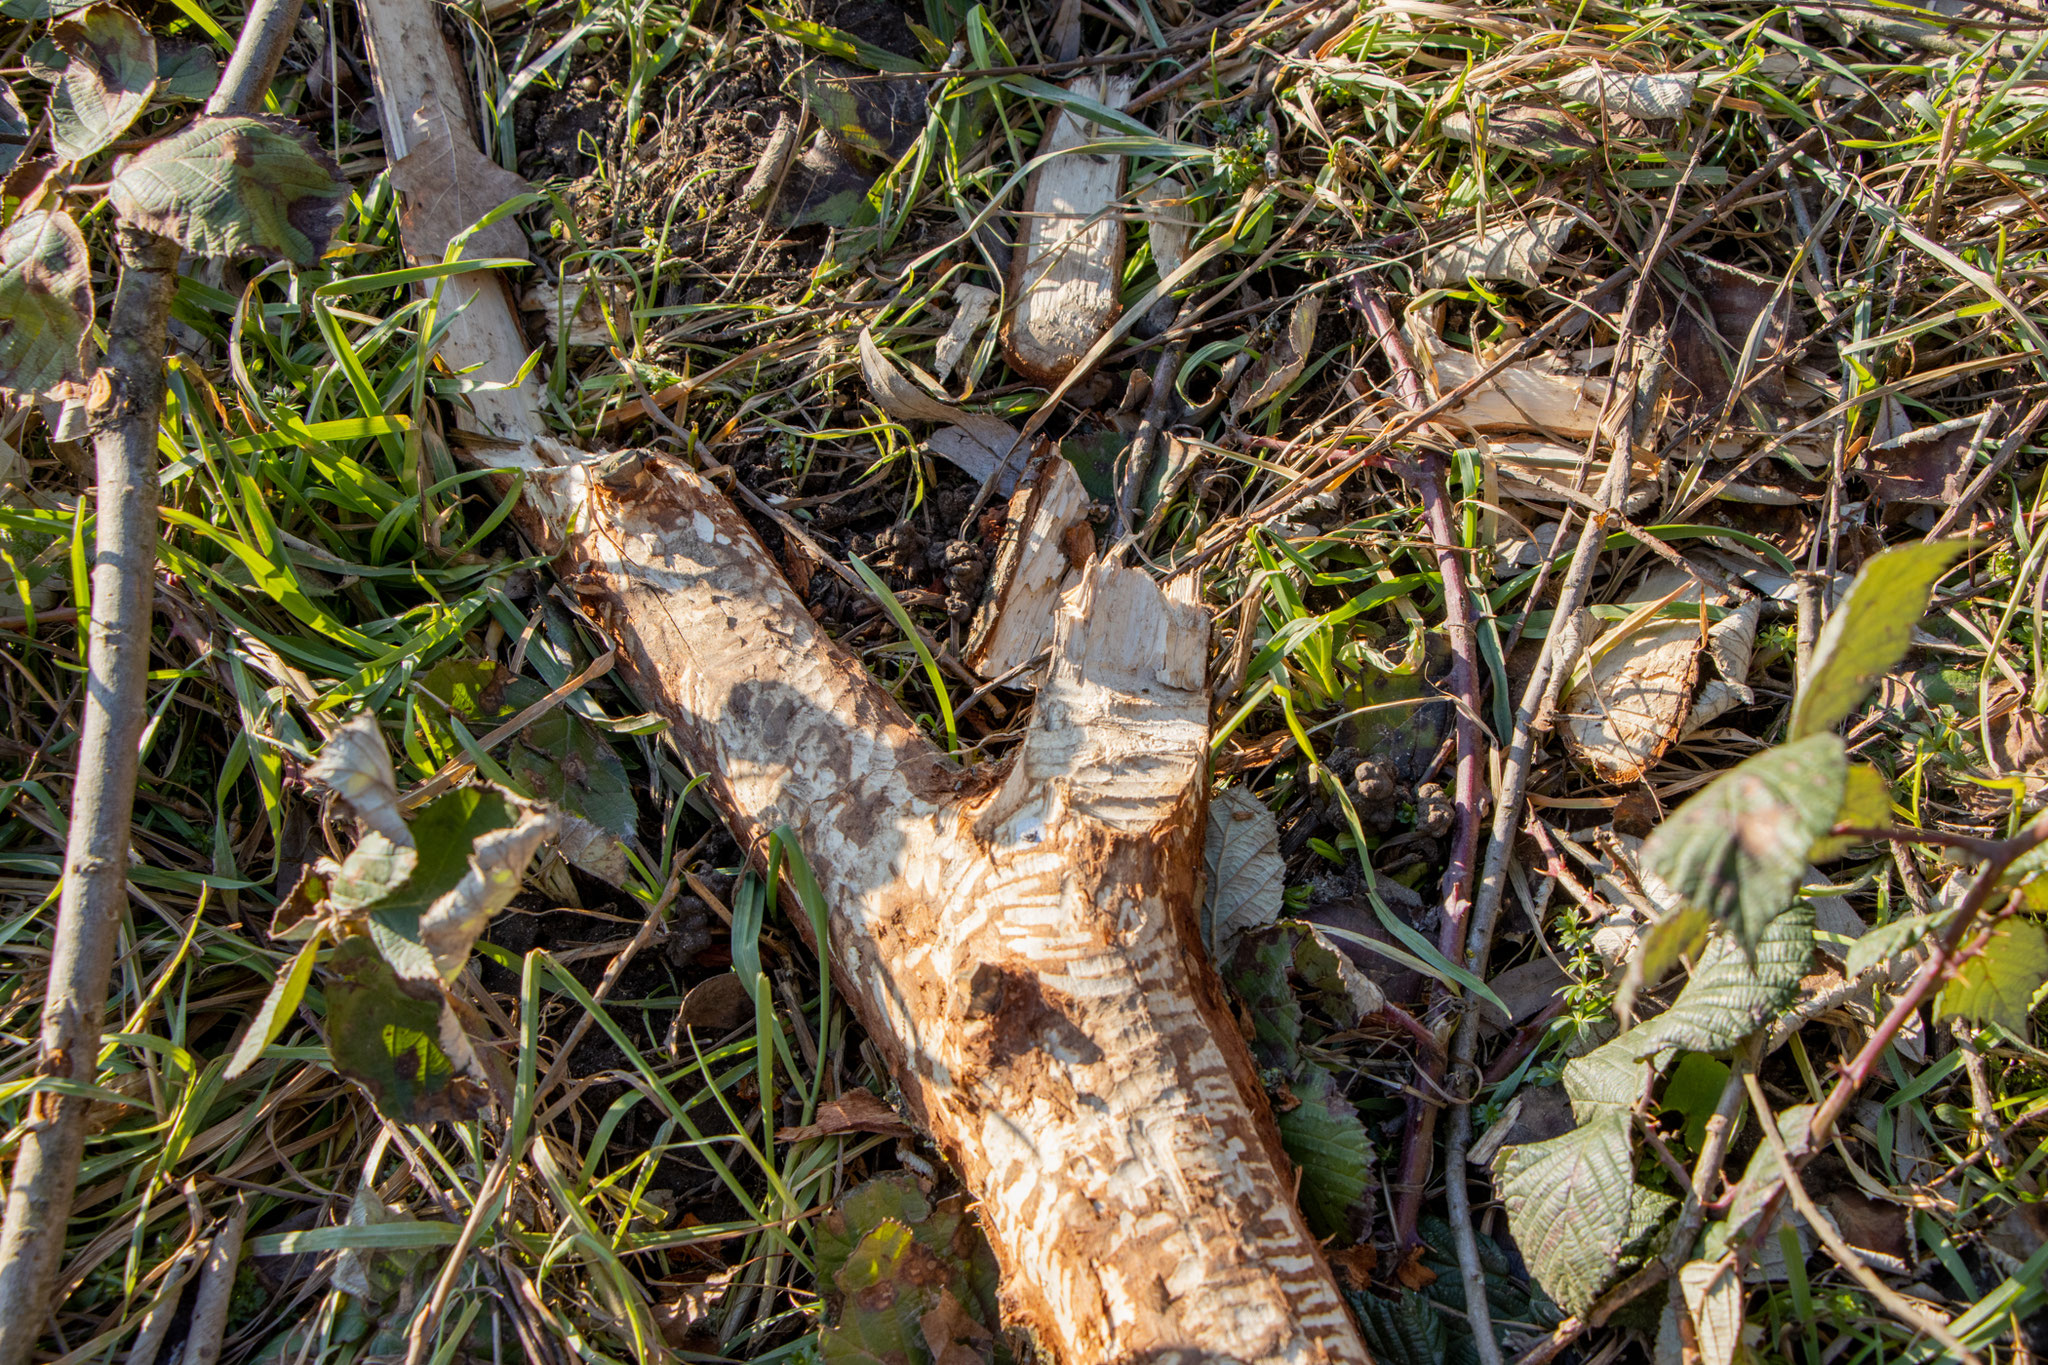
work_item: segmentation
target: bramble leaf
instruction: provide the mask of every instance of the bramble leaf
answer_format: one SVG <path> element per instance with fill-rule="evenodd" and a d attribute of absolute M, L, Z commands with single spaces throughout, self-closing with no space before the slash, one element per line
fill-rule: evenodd
<path fill-rule="evenodd" d="M 192 101 L 204 101 L 213 94 L 221 75 L 221 64 L 206 43 L 164 39 L 157 42 L 158 56 L 156 93 L 159 97 Z"/>
<path fill-rule="evenodd" d="M 1645 841 L 1641 861 L 1687 904 L 1704 908 L 1716 919 L 1729 924 L 1739 942 L 1753 948 L 1769 923 L 1791 903 L 1806 870 L 1808 851 L 1833 826 L 1846 786 L 1847 763 L 1841 738 L 1826 732 L 1755 755 L 1721 776 L 1683 806 Z"/>
<path fill-rule="evenodd" d="M 87 244 L 75 223 L 65 213 L 37 211 L 20 215 L 0 237 L 0 388 L 24 395 L 41 394 L 63 381 L 82 379 L 80 347 L 94 316 Z"/>
<path fill-rule="evenodd" d="M 2015 1038 L 2025 1042 L 2028 1035 L 2028 1017 L 2035 997 L 2048 983 L 2048 937 L 2035 921 L 2015 916 L 1994 926 L 1987 948 L 1965 961 L 1943 989 L 1936 1005 L 1940 1017 L 1961 1017 L 1976 1023 L 1995 1023 Z"/>
<path fill-rule="evenodd" d="M 1933 922 L 1932 916 L 1925 914 L 1909 914 L 1884 925 L 1873 927 L 1849 946 L 1845 955 L 1844 969 L 1846 977 L 1852 980 L 1909 946 L 1920 942 L 1928 933 Z"/>
<path fill-rule="evenodd" d="M 1708 1053 L 1727 1050 L 1759 1026 L 1773 1019 L 1795 1000 L 1812 955 L 1814 913 L 1810 904 L 1801 902 L 1772 920 L 1754 947 L 1754 962 L 1729 933 L 1711 940 L 1671 1009 L 1624 1033 L 1597 1051 L 1619 1048 L 1629 1057 L 1644 1058 L 1673 1048 Z"/>
<path fill-rule="evenodd" d="M 1885 828 L 1893 822 L 1890 785 L 1881 772 L 1870 764 L 1855 764 L 1848 767 L 1842 803 L 1833 820 L 1833 824 L 1862 828 Z M 1841 857 L 1860 841 L 1855 836 L 1830 836 L 1820 839 L 1808 853 L 1809 862 L 1822 863 Z"/>
<path fill-rule="evenodd" d="M 1513 1237 L 1542 1288 L 1567 1312 L 1578 1313 L 1589 1307 L 1613 1277 L 1622 1249 L 1630 1241 L 1634 1206 L 1632 1120 L 1628 1109 L 1615 1106 L 1556 1139 L 1503 1148 L 1495 1159 L 1497 1186 L 1508 1213 Z"/>
<path fill-rule="evenodd" d="M 113 143 L 144 111 L 154 90 L 157 74 L 157 52 L 154 38 L 138 20 L 113 4 L 95 4 L 52 25 L 51 38 L 68 60 L 50 98 L 52 142 L 64 161 L 84 161 Z"/>
<path fill-rule="evenodd" d="M 1831 729 L 1859 706 L 1876 680 L 1892 670 L 1910 649 L 1913 628 L 1925 612 L 1933 586 L 1969 546 L 1968 540 L 1952 539 L 1896 547 L 1879 554 L 1865 564 L 1822 631 L 1793 709 L 1787 738 L 1795 742 Z"/>
<path fill-rule="evenodd" d="M 337 1071 L 367 1091 L 379 1113 L 395 1122 L 415 1123 L 472 1118 L 481 1110 L 485 1095 L 480 1064 L 437 983 L 412 983 L 400 979 L 366 936 L 353 936 L 344 941 L 326 966 L 335 978 L 326 991 L 329 1052 Z"/>
<path fill-rule="evenodd" d="M 1308 1066 L 1291 1088 L 1299 1104 L 1275 1116 L 1287 1153 L 1301 1169 L 1299 1199 L 1304 1214 L 1319 1236 L 1357 1233 L 1353 1220 L 1368 1188 L 1374 1150 L 1356 1110 L 1344 1095 L 1329 1072 L 1318 1066 Z"/>
<path fill-rule="evenodd" d="M 318 262 L 344 213 L 348 187 L 337 166 L 297 125 L 279 118 L 203 117 L 124 164 L 108 191 L 116 212 L 127 223 L 173 239 L 197 255 L 226 258 L 252 252 L 307 268 Z"/>

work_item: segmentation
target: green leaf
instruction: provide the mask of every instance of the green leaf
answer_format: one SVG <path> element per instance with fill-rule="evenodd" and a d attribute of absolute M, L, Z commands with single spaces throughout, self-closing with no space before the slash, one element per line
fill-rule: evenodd
<path fill-rule="evenodd" d="M 876 71 L 899 73 L 922 73 L 927 69 L 923 64 L 866 42 L 841 30 L 810 22 L 786 18 L 750 5 L 747 10 L 770 30 L 827 56 L 849 61 Z"/>
<path fill-rule="evenodd" d="M 507 770 L 527 791 L 589 821 L 622 840 L 635 836 L 639 809 L 625 767 L 605 738 L 581 716 L 559 707 L 521 731 L 507 758 Z M 525 705 L 524 692 L 516 686 L 507 692 L 507 703 L 515 708 Z M 542 688 L 537 684 L 529 684 L 536 699 Z"/>
<path fill-rule="evenodd" d="M 1596 1051 L 1618 1048 L 1629 1057 L 1646 1058 L 1672 1048 L 1709 1053 L 1724 1051 L 1792 1005 L 1812 958 L 1814 913 L 1810 904 L 1802 902 L 1773 919 L 1754 948 L 1754 962 L 1730 933 L 1711 940 L 1671 1009 L 1622 1034 Z"/>
<path fill-rule="evenodd" d="M 1637 1056 L 1611 1042 L 1566 1063 L 1562 1072 L 1562 1081 L 1577 1121 L 1585 1123 L 1605 1114 L 1630 1111 L 1644 1096 L 1649 1080 L 1650 1065 Z"/>
<path fill-rule="evenodd" d="M 130 224 L 173 239 L 197 255 L 226 258 L 252 252 L 307 268 L 317 263 L 344 215 L 349 188 L 336 165 L 298 125 L 282 119 L 250 117 L 203 117 L 124 164 L 108 191 L 117 215 Z"/>
<path fill-rule="evenodd" d="M 84 161 L 113 143 L 144 111 L 155 88 L 158 54 L 153 36 L 133 17 L 113 4 L 95 4 L 52 25 L 52 41 L 69 59 L 49 100 L 53 143 L 60 157 L 69 162 Z"/>
<path fill-rule="evenodd" d="M 303 944 L 286 969 L 278 978 L 251 1022 L 223 1077 L 232 1080 L 247 1070 L 282 1032 L 302 998 L 309 982 L 320 940 L 317 934 Z"/>
<path fill-rule="evenodd" d="M 1928 934 L 1934 918 L 1927 914 L 1909 914 L 1886 924 L 1872 928 L 1850 945 L 1846 953 L 1844 969 L 1847 977 L 1852 980 L 1875 967 L 1910 945 L 1918 943 Z"/>
<path fill-rule="evenodd" d="M 1318 1236 L 1355 1235 L 1360 1229 L 1356 1216 L 1369 1187 L 1373 1149 L 1357 1110 L 1345 1097 L 1328 1071 L 1311 1063 L 1290 1089 L 1299 1103 L 1276 1117 L 1285 1149 L 1300 1169 L 1299 1199 L 1304 1214 Z"/>
<path fill-rule="evenodd" d="M 954 1197 L 932 1204 L 906 1174 L 880 1176 L 853 1189 L 815 1225 L 814 1244 L 820 1281 L 832 1287 L 830 1320 L 819 1336 L 819 1354 L 825 1361 L 863 1365 L 931 1359 L 963 1359 L 946 1349 L 962 1336 L 983 1344 L 993 1339 L 990 1325 L 997 1321 L 997 1266 L 977 1223 L 965 1214 L 963 1201 Z"/>
<path fill-rule="evenodd" d="M 2048 985 L 2048 937 L 2036 922 L 2016 916 L 1994 926 L 1987 948 L 1965 961 L 1944 987 L 1936 1005 L 1939 1017 L 1961 1017 L 1980 1024 L 1994 1023 L 2023 1043 L 2028 1037 L 2028 1017 L 2035 997 Z"/>
<path fill-rule="evenodd" d="M 1683 1118 L 1685 1138 L 1690 1151 L 1698 1152 L 1702 1146 L 1708 1121 L 1716 1109 L 1731 1073 L 1728 1065 L 1704 1053 L 1688 1052 L 1681 1055 L 1660 1099 L 1660 1108 L 1678 1113 Z"/>
<path fill-rule="evenodd" d="M 481 1110 L 486 1093 L 479 1064 L 438 984 L 402 982 L 365 935 L 346 939 L 326 966 L 335 979 L 326 989 L 329 1052 L 337 1071 L 366 1090 L 379 1113 L 394 1122 L 416 1123 L 473 1118 Z"/>
<path fill-rule="evenodd" d="M 1244 787 L 1233 783 L 1211 794 L 1204 853 L 1208 889 L 1202 915 L 1203 936 L 1213 960 L 1221 962 L 1225 944 L 1239 933 L 1275 922 L 1284 911 L 1285 866 L 1280 854 L 1278 826 L 1270 810 Z"/>
<path fill-rule="evenodd" d="M 418 940 L 420 920 L 438 899 L 452 892 L 469 872 L 469 857 L 478 838 L 511 827 L 517 818 L 512 799 L 495 787 L 471 786 L 443 794 L 412 815 L 408 822 L 418 853 L 416 865 L 397 881 L 378 887 L 384 877 L 371 878 L 366 887 L 376 893 L 364 899 L 355 881 L 337 882 L 331 893 L 336 904 L 345 909 L 360 909 L 405 938 Z M 368 836 L 343 865 L 343 874 L 353 874 L 353 866 L 372 845 Z"/>
<path fill-rule="evenodd" d="M 1706 909 L 1715 919 L 1728 924 L 1745 946 L 1754 946 L 1769 923 L 1791 903 L 1806 870 L 1808 851 L 1832 826 L 1846 786 L 1847 762 L 1840 737 L 1826 732 L 1758 754 L 1717 778 L 1655 831 L 1643 846 L 1643 864 L 1687 904 Z"/>
<path fill-rule="evenodd" d="M 1541 1287 L 1567 1312 L 1578 1313 L 1588 1308 L 1611 1281 L 1623 1247 L 1630 1239 L 1634 1204 L 1632 1118 L 1627 1109 L 1606 1111 L 1570 1132 L 1551 1140 L 1503 1148 L 1494 1161 L 1497 1183 L 1515 1241 Z"/>
<path fill-rule="evenodd" d="M 1913 628 L 1925 612 L 1933 586 L 1970 544 L 1966 539 L 1921 542 L 1888 550 L 1867 561 L 1820 635 L 1793 710 L 1788 735 L 1794 742 L 1830 730 L 1859 706 L 1876 680 L 1887 674 L 1907 655 Z"/>
<path fill-rule="evenodd" d="M 32 128 L 10 85 L 0 80 L 0 177 L 11 170 L 24 153 Z"/>
<path fill-rule="evenodd" d="M 1713 919 L 1703 907 L 1681 906 L 1657 918 L 1643 934 L 1639 951 L 1629 959 L 1616 1000 L 1616 1011 L 1624 1019 L 1633 1017 L 1635 999 L 1642 990 L 1654 987 L 1685 957 L 1695 953 L 1704 944 Z"/>
<path fill-rule="evenodd" d="M 1892 802 L 1889 782 L 1879 770 L 1868 764 L 1855 764 L 1848 767 L 1842 804 L 1834 816 L 1833 824 L 1861 828 L 1886 828 L 1892 824 Z M 1814 863 L 1829 862 L 1841 857 L 1862 840 L 1846 836 L 1825 836 L 1809 850 L 1808 859 Z"/>
<path fill-rule="evenodd" d="M 478 837 L 468 855 L 466 872 L 454 887 L 436 899 L 419 920 L 419 941 L 429 950 L 443 980 L 452 981 L 466 964 L 471 947 L 492 916 L 516 896 L 529 863 L 555 831 L 556 817 L 548 808 L 521 802 L 515 806 L 517 820 L 508 828 L 495 830 Z"/>
<path fill-rule="evenodd" d="M 0 236 L 0 387 L 25 396 L 41 394 L 64 381 L 82 379 L 81 344 L 91 325 L 94 309 L 88 248 L 76 224 L 62 211 L 22 213 Z"/>
<path fill-rule="evenodd" d="M 197 102 L 209 99 L 218 84 L 222 66 L 206 43 L 161 38 L 157 43 L 157 68 L 156 91 L 158 97 Z"/>

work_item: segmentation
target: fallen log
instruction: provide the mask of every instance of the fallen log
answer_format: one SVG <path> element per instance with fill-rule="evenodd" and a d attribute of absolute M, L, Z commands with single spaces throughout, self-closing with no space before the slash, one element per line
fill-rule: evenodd
<path fill-rule="evenodd" d="M 772 829 L 793 828 L 830 907 L 824 953 L 912 1111 L 972 1192 L 1002 1269 L 1004 1314 L 1050 1359 L 1072 1364 L 1165 1358 L 1296 1363 L 1369 1361 L 1317 1245 L 1305 1227 L 1260 1081 L 1199 938 L 1208 728 L 1207 619 L 1190 578 L 1161 587 L 1139 570 L 1091 561 L 1058 605 L 1050 659 L 1027 735 L 1007 762 L 965 770 L 939 751 L 810 616 L 748 524 L 700 472 L 649 451 L 590 458 L 541 439 L 538 407 L 502 425 L 513 446 L 472 451 L 488 465 L 527 472 L 526 525 L 558 554 L 565 580 L 617 644 L 625 677 L 673 725 L 672 734 L 744 846 L 759 853 Z M 445 42 L 422 40 L 410 0 L 360 0 L 382 88 L 460 90 Z M 491 347 L 507 334 L 484 315 L 511 304 L 502 291 L 476 290 L 466 317 Z M 456 333 L 443 351 L 451 366 L 473 363 Z M 412 100 L 409 109 L 448 112 L 443 101 Z"/>

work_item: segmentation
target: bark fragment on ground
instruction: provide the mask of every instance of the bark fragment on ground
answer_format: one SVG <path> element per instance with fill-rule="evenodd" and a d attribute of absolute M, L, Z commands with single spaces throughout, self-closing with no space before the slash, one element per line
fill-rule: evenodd
<path fill-rule="evenodd" d="M 1112 325 L 1120 311 L 1117 294 L 1125 247 L 1122 199 L 1126 159 L 1119 155 L 1100 155 L 1074 150 L 1108 134 L 1085 118 L 1063 109 L 1051 121 L 1036 156 L 1050 158 L 1034 172 L 1027 191 L 1012 279 L 1012 311 L 1003 331 L 1004 348 L 1013 367 L 1036 382 L 1056 383 L 1068 374 Z M 1122 108 L 1135 88 L 1132 79 L 1091 73 L 1070 80 L 1065 89 L 1115 111 Z"/>

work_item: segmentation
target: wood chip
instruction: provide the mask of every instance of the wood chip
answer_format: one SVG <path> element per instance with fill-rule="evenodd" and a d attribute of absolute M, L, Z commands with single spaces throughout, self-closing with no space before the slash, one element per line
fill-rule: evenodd
<path fill-rule="evenodd" d="M 1064 590 L 1075 582 L 1072 530 L 1087 527 L 1090 498 L 1070 463 L 1054 452 L 1043 456 L 1029 485 L 1012 496 L 1006 527 L 990 576 L 990 586 L 971 627 L 965 661 L 984 677 L 999 677 L 1036 657 L 1051 641 L 1056 607 Z"/>
<path fill-rule="evenodd" d="M 981 286 L 963 283 L 954 287 L 955 313 L 946 333 L 937 341 L 932 373 L 943 385 L 967 350 L 974 336 L 992 312 L 998 299 L 996 291 Z"/>
<path fill-rule="evenodd" d="M 1125 157 L 1072 151 L 1108 135 L 1103 129 L 1063 109 L 1055 114 L 1037 150 L 1038 157 L 1053 156 L 1033 174 L 1025 196 L 1022 239 L 1012 267 L 1014 308 L 1004 329 L 1003 344 L 1012 366 L 1036 383 L 1053 384 L 1063 379 L 1114 322 L 1120 310 L 1117 294 L 1126 245 L 1120 204 L 1127 162 Z M 1071 80 L 1065 89 L 1113 109 L 1121 109 L 1134 91 L 1133 78 L 1090 73 Z"/>

